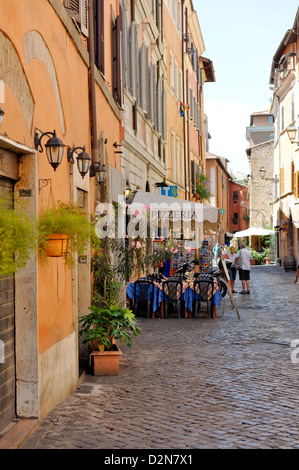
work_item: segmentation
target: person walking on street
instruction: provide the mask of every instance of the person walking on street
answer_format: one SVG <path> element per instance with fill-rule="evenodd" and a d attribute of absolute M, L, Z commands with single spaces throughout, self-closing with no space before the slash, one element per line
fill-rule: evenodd
<path fill-rule="evenodd" d="M 229 272 L 231 287 L 233 293 L 237 293 L 238 292 L 234 290 L 236 275 L 235 259 L 236 257 L 235 250 L 235 246 L 233 245 L 230 246 L 230 251 L 228 252 L 229 258 L 232 264 L 230 265 Z"/>
<path fill-rule="evenodd" d="M 252 258 L 251 253 L 246 247 L 245 243 L 241 243 L 240 248 L 236 256 L 236 261 L 241 255 L 242 263 L 242 267 L 239 271 L 239 279 L 241 280 L 242 284 L 242 291 L 238 292 L 241 294 L 250 294 L 250 261 Z M 247 290 L 244 288 L 247 287 Z"/>

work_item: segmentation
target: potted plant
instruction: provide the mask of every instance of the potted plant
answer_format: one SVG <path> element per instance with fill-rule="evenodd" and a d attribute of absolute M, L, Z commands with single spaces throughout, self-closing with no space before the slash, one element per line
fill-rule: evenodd
<path fill-rule="evenodd" d="M 116 340 L 120 340 L 120 344 L 127 344 L 131 349 L 132 341 L 132 337 L 135 337 L 142 332 L 135 322 L 135 317 L 131 310 L 116 304 L 102 307 L 90 306 L 90 313 L 80 318 L 82 328 L 79 335 L 85 335 L 82 343 L 89 343 L 91 350 L 90 357 L 93 367 L 94 375 L 118 375 L 119 371 L 119 358 L 122 353 L 118 346 L 115 343 Z"/>
<path fill-rule="evenodd" d="M 11 276 L 19 268 L 24 266 L 29 259 L 35 246 L 36 240 L 36 224 L 34 218 L 27 212 L 18 207 L 13 208 L 12 200 L 8 197 L 2 197 L 0 199 L 0 276 Z"/>
<path fill-rule="evenodd" d="M 196 186 L 195 197 L 198 199 L 203 200 L 201 201 L 209 200 L 212 195 L 209 190 L 208 185 L 209 179 L 202 173 L 196 175 Z"/>
<path fill-rule="evenodd" d="M 93 227 L 92 223 L 89 219 L 88 214 L 79 206 L 74 203 L 59 203 L 59 206 L 43 212 L 38 221 L 38 240 L 39 252 L 42 257 L 55 257 L 64 256 L 69 265 L 73 264 L 75 254 L 83 254 L 91 239 Z"/>
<path fill-rule="evenodd" d="M 265 264 L 270 265 L 271 262 L 270 257 L 270 249 L 269 247 L 265 249 L 264 252 L 264 258 Z"/>
<path fill-rule="evenodd" d="M 277 258 L 277 260 L 276 260 L 278 265 L 281 266 L 282 265 L 282 261 L 281 258 Z"/>

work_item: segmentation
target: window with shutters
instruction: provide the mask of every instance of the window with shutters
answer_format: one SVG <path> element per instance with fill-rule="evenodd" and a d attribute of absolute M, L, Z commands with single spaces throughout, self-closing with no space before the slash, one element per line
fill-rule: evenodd
<path fill-rule="evenodd" d="M 283 195 L 284 193 L 284 168 L 281 168 L 280 171 L 280 195 Z"/>
<path fill-rule="evenodd" d="M 88 0 L 65 0 L 64 4 L 65 6 L 68 11 L 69 15 L 73 17 L 79 26 L 80 31 L 81 30 L 82 34 L 88 37 Z"/>

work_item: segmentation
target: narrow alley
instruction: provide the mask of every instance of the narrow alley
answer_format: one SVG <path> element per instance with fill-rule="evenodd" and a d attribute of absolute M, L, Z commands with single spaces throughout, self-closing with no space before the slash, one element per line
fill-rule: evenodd
<path fill-rule="evenodd" d="M 175 318 L 147 320 L 142 318 L 138 320 L 143 332 L 134 342 L 131 350 L 123 348 L 119 377 L 95 377 L 87 373 L 78 390 L 48 414 L 36 430 L 22 445 L 22 449 L 234 449 L 280 449 L 299 448 L 299 401 L 298 392 L 299 370 L 299 357 L 297 364 L 296 351 L 290 342 L 299 338 L 298 302 L 299 298 L 299 286 L 294 284 L 295 272 L 286 272 L 280 266 L 252 266 L 251 273 L 251 295 L 235 295 L 240 317 L 239 321 L 227 295 L 216 319 L 200 318 L 196 320 Z M 237 281 L 236 286 L 239 292 L 241 282 Z"/>

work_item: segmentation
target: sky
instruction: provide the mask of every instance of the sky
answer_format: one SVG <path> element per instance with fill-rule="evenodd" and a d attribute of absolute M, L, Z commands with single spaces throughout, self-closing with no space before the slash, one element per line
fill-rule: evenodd
<path fill-rule="evenodd" d="M 193 4 L 197 14 L 205 46 L 203 56 L 213 61 L 216 82 L 209 82 L 204 85 L 204 110 L 208 118 L 208 127 L 211 138 L 209 142 L 209 151 L 229 160 L 228 168 L 234 175 L 240 176 L 249 174 L 249 163 L 246 153 L 249 143 L 246 139 L 246 129 L 250 124 L 250 116 L 253 112 L 270 110 L 272 95 L 269 84 L 272 60 L 287 30 L 292 29 L 299 4 L 298 0 L 288 0 L 284 2 L 280 0 L 193 0 Z"/>

